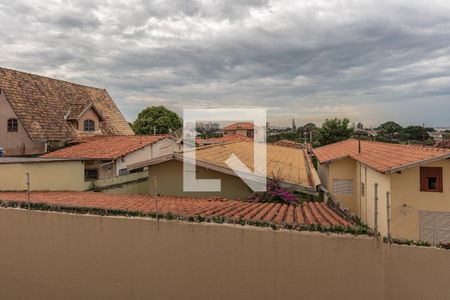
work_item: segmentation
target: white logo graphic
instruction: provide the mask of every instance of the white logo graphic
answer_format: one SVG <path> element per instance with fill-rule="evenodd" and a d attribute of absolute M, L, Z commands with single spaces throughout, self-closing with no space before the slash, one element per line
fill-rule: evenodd
<path fill-rule="evenodd" d="M 253 191 L 257 192 L 266 191 L 266 116 L 267 114 L 266 109 L 232 109 L 223 108 L 219 109 L 184 109 L 183 114 L 183 188 L 185 192 L 221 192 L 221 183 L 220 179 L 197 179 L 196 172 L 197 161 L 196 160 L 196 150 L 191 148 L 196 146 L 196 126 L 197 122 L 251 122 L 254 126 L 253 161 L 253 171 L 248 168 L 235 154 L 231 154 L 229 158 L 225 161 L 226 165 L 250 187 Z"/>

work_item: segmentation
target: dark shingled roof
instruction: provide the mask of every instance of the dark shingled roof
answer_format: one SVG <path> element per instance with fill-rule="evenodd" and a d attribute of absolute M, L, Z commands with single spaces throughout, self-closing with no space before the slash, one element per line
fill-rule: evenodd
<path fill-rule="evenodd" d="M 32 140 L 61 140 L 77 138 L 78 134 L 74 127 L 66 120 L 65 116 L 73 116 L 91 105 L 100 116 L 100 130 L 107 135 L 130 135 L 134 134 L 123 116 L 105 89 L 94 88 L 13 70 L 0 68 L 0 88 L 23 126 Z"/>

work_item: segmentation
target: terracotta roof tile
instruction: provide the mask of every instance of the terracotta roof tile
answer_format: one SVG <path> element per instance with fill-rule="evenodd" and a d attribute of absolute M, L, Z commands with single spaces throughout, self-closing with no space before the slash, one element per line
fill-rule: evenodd
<path fill-rule="evenodd" d="M 313 149 L 314 154 L 320 163 L 326 163 L 345 158 L 352 158 L 382 173 L 397 169 L 406 166 L 431 160 L 450 157 L 450 150 L 428 147 L 424 147 L 413 145 L 406 145 L 383 143 L 379 142 L 361 141 L 361 153 L 358 153 L 358 141 L 354 139 L 344 141 Z"/>
<path fill-rule="evenodd" d="M 299 149 L 303 149 L 306 147 L 303 144 L 299 143 L 289 140 L 281 140 L 274 142 L 273 145 L 287 147 Z"/>
<path fill-rule="evenodd" d="M 231 135 L 226 135 L 222 137 L 215 138 L 201 139 L 200 138 L 196 139 L 196 143 L 201 146 L 203 145 L 214 144 L 219 144 L 233 142 L 242 141 L 253 142 L 253 139 L 251 138 L 236 134 L 229 134 Z"/>
<path fill-rule="evenodd" d="M 227 126 L 223 128 L 224 131 L 237 130 L 239 129 L 248 130 L 254 129 L 254 124 L 251 122 L 239 122 Z"/>
<path fill-rule="evenodd" d="M 158 213 L 170 213 L 187 217 L 197 215 L 208 217 L 242 218 L 246 220 L 258 221 L 295 226 L 302 225 L 319 224 L 324 227 L 332 225 L 348 226 L 353 227 L 352 223 L 344 219 L 323 203 L 306 203 L 298 206 L 276 203 L 249 203 L 233 200 L 228 200 L 209 198 L 199 198 L 168 196 L 158 196 Z M 118 195 L 105 193 L 85 192 L 32 192 L 30 200 L 34 203 L 42 203 L 67 207 L 80 207 L 123 210 L 137 212 L 156 212 L 156 198 L 149 195 Z M 0 200 L 8 201 L 27 202 L 27 194 L 23 192 L 0 192 Z M 307 216 L 305 220 L 302 215 Z"/>
<path fill-rule="evenodd" d="M 139 136 L 102 136 L 86 138 L 84 139 L 78 144 L 48 153 L 42 156 L 43 158 L 86 159 L 116 159 L 138 150 L 146 146 L 168 137 L 168 135 L 145 135 Z"/>
<path fill-rule="evenodd" d="M 127 122 L 105 89 L 94 88 L 59 80 L 3 68 L 0 68 L 0 88 L 26 131 L 33 140 L 47 139 L 52 140 L 63 140 L 77 137 L 77 132 L 73 126 L 66 121 L 64 117 L 69 113 L 73 115 L 92 104 L 104 120 L 100 122 L 100 128 L 103 133 L 109 135 L 130 135 L 134 134 Z"/>
<path fill-rule="evenodd" d="M 278 146 L 267 144 L 267 166 L 266 170 L 269 177 L 275 176 L 278 179 L 284 182 L 314 189 L 313 182 L 311 178 L 311 172 L 316 172 L 311 169 L 309 159 L 304 150 Z M 201 161 L 227 168 L 229 168 L 225 161 L 229 158 L 231 154 L 234 154 L 252 171 L 254 163 L 253 152 L 254 143 L 242 141 L 240 142 L 219 144 L 196 149 L 196 157 L 197 161 Z"/>

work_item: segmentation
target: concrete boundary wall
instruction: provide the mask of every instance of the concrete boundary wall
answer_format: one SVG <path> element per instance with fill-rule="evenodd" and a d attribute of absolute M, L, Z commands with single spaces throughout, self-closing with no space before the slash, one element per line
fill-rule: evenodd
<path fill-rule="evenodd" d="M 450 294 L 450 251 L 439 249 L 380 244 L 376 246 L 372 238 L 289 231 L 273 231 L 269 229 L 215 224 L 197 224 L 174 221 L 157 221 L 148 219 L 78 215 L 1 208 L 0 216 L 0 299 L 285 299 L 447 299 Z"/>

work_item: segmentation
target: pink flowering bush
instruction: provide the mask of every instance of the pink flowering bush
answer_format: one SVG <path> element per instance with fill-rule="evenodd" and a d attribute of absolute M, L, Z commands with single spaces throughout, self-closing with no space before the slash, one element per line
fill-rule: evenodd
<path fill-rule="evenodd" d="M 298 197 L 291 192 L 281 187 L 277 179 L 273 179 L 268 181 L 267 188 L 266 192 L 252 194 L 248 199 L 248 201 L 253 202 L 276 203 L 284 203 L 291 204 L 298 203 L 299 201 Z"/>

